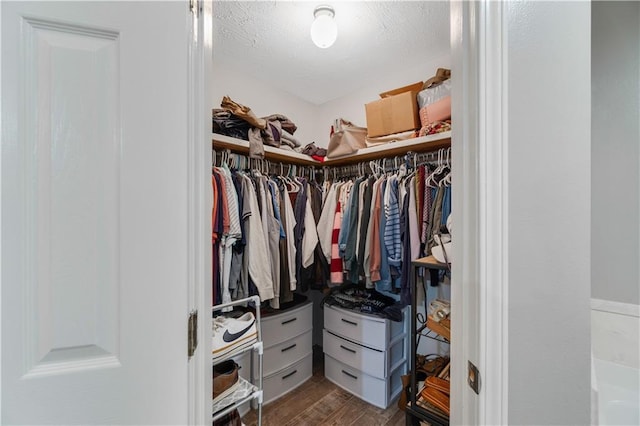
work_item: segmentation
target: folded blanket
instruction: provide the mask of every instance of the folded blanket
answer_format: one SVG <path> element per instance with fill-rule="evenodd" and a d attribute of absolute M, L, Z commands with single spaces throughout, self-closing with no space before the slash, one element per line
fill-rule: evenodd
<path fill-rule="evenodd" d="M 221 109 L 212 109 L 212 128 L 213 132 L 243 140 L 249 140 L 248 133 L 251 126 L 248 122 L 241 118 L 234 115 L 228 111 Z"/>
<path fill-rule="evenodd" d="M 266 120 L 262 118 L 258 118 L 249 107 L 239 104 L 235 102 L 227 96 L 224 96 L 221 105 L 222 108 L 245 120 L 251 124 L 251 125 L 260 129 L 264 129 L 266 126 Z"/>
<path fill-rule="evenodd" d="M 283 128 L 281 138 L 291 142 L 297 147 L 303 146 L 302 145 L 298 139 L 296 138 L 290 133 L 284 129 Z"/>
<path fill-rule="evenodd" d="M 273 114 L 266 117 L 262 117 L 268 122 L 277 121 L 280 123 L 280 127 L 285 130 L 291 134 L 294 134 L 297 129 L 297 127 L 290 119 L 283 115 L 279 114 Z"/>
<path fill-rule="evenodd" d="M 365 141 L 368 146 L 373 146 L 381 144 L 403 140 L 411 139 L 417 137 L 417 132 L 414 130 L 411 130 L 403 132 L 383 136 L 375 137 L 366 137 Z"/>

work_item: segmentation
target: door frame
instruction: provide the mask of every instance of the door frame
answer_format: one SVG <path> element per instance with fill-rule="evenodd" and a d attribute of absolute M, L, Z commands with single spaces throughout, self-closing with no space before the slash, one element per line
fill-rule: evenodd
<path fill-rule="evenodd" d="M 501 2 L 470 2 L 453 0 L 450 8 L 453 87 L 452 117 L 458 124 L 453 128 L 452 158 L 456 190 L 453 195 L 453 227 L 458 236 L 454 254 L 456 262 L 452 279 L 452 301 L 458 320 L 453 322 L 452 379 L 452 424 L 486 424 L 499 425 L 508 423 L 508 223 L 507 75 L 505 4 Z M 480 373 L 480 388 L 477 396 L 466 383 L 469 360 L 476 365 Z"/>
<path fill-rule="evenodd" d="M 210 236 L 211 232 L 210 208 L 212 201 L 210 187 L 210 158 L 211 124 L 208 111 L 212 104 L 211 93 L 212 27 L 212 0 L 193 0 L 186 3 L 192 7 L 189 25 L 188 88 L 189 124 L 188 147 L 188 250 L 188 298 L 190 311 L 198 311 L 198 345 L 194 354 L 189 360 L 188 373 L 188 414 L 189 424 L 208 424 L 211 420 L 211 400 L 212 390 L 210 349 L 211 335 L 211 310 L 212 290 L 211 286 L 212 272 Z M 187 325 L 188 311 L 185 316 L 185 329 Z"/>
<path fill-rule="evenodd" d="M 453 170 L 456 189 L 453 194 L 453 217 L 459 243 L 453 250 L 456 263 L 452 280 L 452 302 L 459 320 L 453 322 L 452 381 L 451 424 L 508 424 L 508 217 L 507 76 L 505 4 L 501 2 L 473 2 L 454 0 L 450 8 L 453 93 L 452 115 L 460 124 L 453 128 L 452 161 L 456 165 Z M 206 213 L 212 199 L 208 190 L 210 123 L 207 119 L 208 107 L 214 103 L 211 97 L 212 71 L 212 0 L 199 0 L 199 15 L 195 17 L 197 33 L 191 41 L 189 64 L 191 120 L 189 166 L 189 222 L 190 254 L 189 299 L 191 305 L 200 312 L 198 337 L 201 342 L 189 366 L 190 384 L 189 407 L 191 424 L 203 424 L 209 421 L 207 408 L 212 385 L 207 373 L 210 369 L 209 344 L 211 337 L 209 318 L 211 295 L 211 265 L 209 241 L 210 222 Z M 473 362 L 480 370 L 480 391 L 477 396 L 467 385 L 467 361 Z"/>

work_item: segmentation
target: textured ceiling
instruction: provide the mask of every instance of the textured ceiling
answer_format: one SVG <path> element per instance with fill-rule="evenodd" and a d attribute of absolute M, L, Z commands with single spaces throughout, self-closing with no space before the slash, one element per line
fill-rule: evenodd
<path fill-rule="evenodd" d="M 440 1 L 416 1 L 366 2 L 317 0 L 319 1 L 214 1 L 213 38 L 214 64 L 221 63 L 243 71 L 251 76 L 315 104 L 321 104 L 382 80 L 399 67 L 427 63 L 429 58 L 442 57 L 449 54 L 449 3 Z M 309 36 L 314 8 L 321 4 L 329 4 L 335 9 L 338 37 L 334 45 L 327 49 L 316 48 Z"/>

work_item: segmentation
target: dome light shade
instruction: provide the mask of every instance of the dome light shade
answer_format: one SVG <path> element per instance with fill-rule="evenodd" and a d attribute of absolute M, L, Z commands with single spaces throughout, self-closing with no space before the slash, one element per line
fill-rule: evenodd
<path fill-rule="evenodd" d="M 337 26 L 334 19 L 335 13 L 333 9 L 329 6 L 317 6 L 314 11 L 314 16 L 315 18 L 310 31 L 312 41 L 320 48 L 328 48 L 334 43 L 337 38 Z"/>

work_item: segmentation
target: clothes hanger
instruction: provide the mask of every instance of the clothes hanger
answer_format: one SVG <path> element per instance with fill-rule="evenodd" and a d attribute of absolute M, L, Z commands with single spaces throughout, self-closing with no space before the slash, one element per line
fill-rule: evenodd
<path fill-rule="evenodd" d="M 410 172 L 408 176 L 408 178 L 412 178 L 417 174 L 418 170 L 418 162 L 417 158 L 418 154 L 415 152 L 409 152 L 407 153 L 408 159 L 407 157 L 407 162 L 411 171 Z M 413 160 L 412 162 L 410 161 Z"/>
<path fill-rule="evenodd" d="M 384 174 L 384 170 L 379 164 L 375 163 L 377 162 L 373 160 L 369 162 L 369 166 L 372 172 L 372 173 L 375 177 L 377 180 L 380 176 L 380 174 L 381 170 Z"/>
<path fill-rule="evenodd" d="M 296 170 L 296 166 L 290 164 L 287 173 L 283 178 L 284 181 L 286 185 L 289 192 L 299 192 L 300 188 L 297 182 L 293 179 L 292 180 L 292 176 L 294 176 Z"/>
<path fill-rule="evenodd" d="M 441 165 L 442 155 L 442 149 L 439 149 L 437 155 L 438 155 L 436 168 L 429 174 L 425 180 L 425 185 L 431 188 L 433 188 L 437 187 L 437 182 L 435 179 L 438 173 L 438 171 Z"/>
<path fill-rule="evenodd" d="M 446 162 L 446 166 L 447 174 L 441 179 L 440 184 L 443 186 L 450 186 L 451 182 L 451 164 L 450 160 L 451 152 L 450 147 L 448 150 L 447 148 Z"/>

